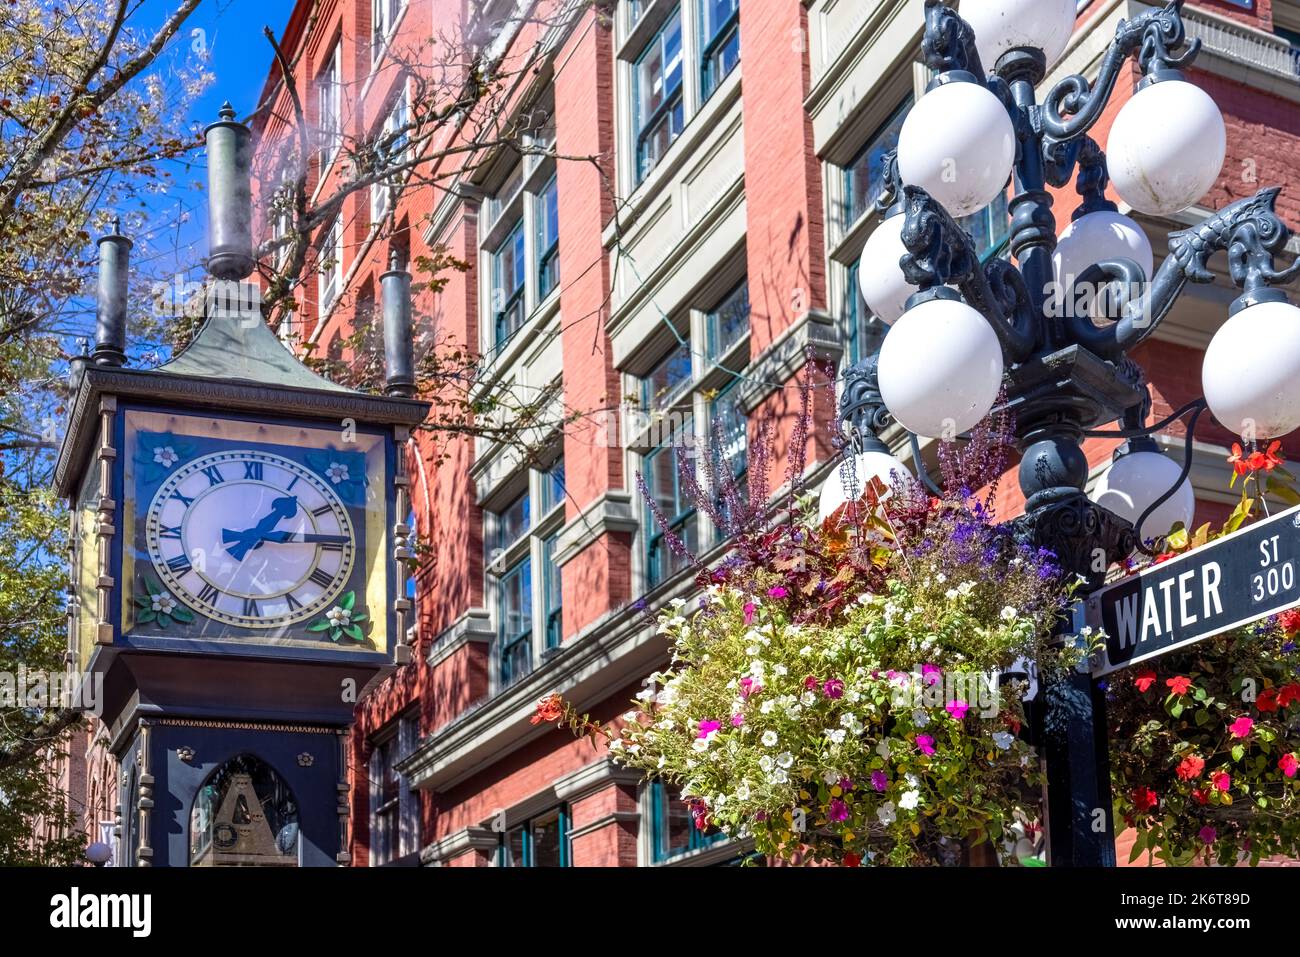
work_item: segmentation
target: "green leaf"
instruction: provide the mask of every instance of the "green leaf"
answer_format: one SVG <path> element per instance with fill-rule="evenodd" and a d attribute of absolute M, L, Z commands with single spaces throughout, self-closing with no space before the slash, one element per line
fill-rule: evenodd
<path fill-rule="evenodd" d="M 154 621 L 156 617 L 156 613 L 150 608 L 146 608 L 137 615 L 136 621 L 140 624 L 148 623 Z"/>
<path fill-rule="evenodd" d="M 364 635 L 360 627 L 354 624 L 349 626 L 342 631 L 356 641 L 364 641 Z"/>
<path fill-rule="evenodd" d="M 1245 753 L 1245 749 L 1242 745 L 1238 744 L 1231 749 L 1231 757 L 1234 762 L 1240 762 L 1243 758 Z"/>
<path fill-rule="evenodd" d="M 188 624 L 193 622 L 194 618 L 193 613 L 188 609 L 181 606 L 178 606 L 172 610 L 171 616 L 180 622 Z"/>
<path fill-rule="evenodd" d="M 168 628 L 172 623 L 172 619 L 168 613 L 160 612 L 157 617 L 157 623 L 160 628 Z"/>
<path fill-rule="evenodd" d="M 343 597 L 339 605 L 345 610 L 351 611 L 354 606 L 355 602 L 355 591 L 348 591 Z"/>
<path fill-rule="evenodd" d="M 367 621 L 368 617 L 366 613 L 362 612 L 357 614 L 353 616 L 351 620 L 355 623 L 359 623 Z"/>
<path fill-rule="evenodd" d="M 306 631 L 313 632 L 321 632 L 330 629 L 332 626 L 328 619 L 320 619 L 308 626 Z"/>

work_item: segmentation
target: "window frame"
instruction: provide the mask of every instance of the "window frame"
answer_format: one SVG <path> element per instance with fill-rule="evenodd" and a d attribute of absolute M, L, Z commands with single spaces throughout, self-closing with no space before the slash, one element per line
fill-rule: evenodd
<path fill-rule="evenodd" d="M 375 138 L 381 141 L 397 130 L 408 125 L 410 116 L 410 86 L 403 80 L 401 88 L 390 104 Z M 378 224 L 393 209 L 392 193 L 399 180 L 406 175 L 406 171 L 401 171 L 370 185 L 370 215 L 372 225 Z M 406 162 L 410 148 L 409 133 L 404 133 L 388 146 L 386 161 Z"/>
<path fill-rule="evenodd" d="M 321 177 L 331 167 L 341 148 L 343 136 L 342 123 L 342 87 L 341 58 L 342 38 L 335 40 L 332 49 L 316 79 L 318 118 L 317 127 L 322 139 L 319 151 L 321 159 Z"/>
<path fill-rule="evenodd" d="M 535 823 L 551 815 L 556 814 L 559 833 L 559 860 L 558 867 L 572 867 L 572 856 L 570 842 L 571 820 L 571 810 L 566 801 L 540 811 L 502 831 L 499 836 L 496 866 L 534 868 L 540 866 L 535 863 L 533 846 Z M 524 860 L 519 863 L 509 863 L 507 855 L 511 834 L 519 832 L 521 836 L 521 855 Z"/>
<path fill-rule="evenodd" d="M 418 711 L 412 710 L 402 715 L 372 739 L 370 760 L 367 765 L 370 783 L 369 850 L 369 866 L 382 866 L 396 862 L 418 851 L 419 847 L 418 795 L 410 786 L 409 779 L 395 770 L 394 765 L 413 753 L 418 743 Z M 382 775 L 377 767 L 384 759 L 397 780 L 397 790 L 391 798 L 384 798 Z M 393 832 L 387 833 L 377 826 L 380 817 L 392 814 Z M 378 846 L 376 837 L 385 833 L 390 846 Z"/>
<path fill-rule="evenodd" d="M 680 470 L 677 456 L 686 443 L 678 439 L 692 434 L 694 417 L 692 416 L 664 442 L 643 457 L 642 471 L 654 503 L 664 515 L 668 528 L 661 529 L 649 502 L 643 503 L 644 518 L 646 530 L 645 555 L 646 580 L 648 589 L 654 589 L 680 572 L 681 568 L 664 569 L 659 566 L 667 547 L 665 543 L 669 532 L 684 541 L 689 541 L 689 536 L 682 533 L 690 522 L 697 522 L 694 530 L 697 549 L 699 544 L 698 509 L 688 502 L 684 510 Z M 658 467 L 660 461 L 667 462 L 672 474 L 674 512 L 671 516 L 665 511 L 657 495 L 657 477 L 652 470 Z"/>
<path fill-rule="evenodd" d="M 711 38 L 705 37 L 704 33 L 707 8 L 710 0 L 699 0 L 699 10 L 701 49 L 699 58 L 701 79 L 701 103 L 706 102 L 740 63 L 741 52 L 739 46 L 740 24 L 740 0 L 733 0 L 734 8 L 729 16 L 718 27 Z M 715 70 L 715 56 L 725 48 L 734 37 L 737 42 L 736 58 L 731 66 L 719 74 Z"/>
<path fill-rule="evenodd" d="M 318 283 L 317 288 L 319 318 L 323 319 L 332 309 L 342 295 L 344 278 L 343 259 L 342 214 L 337 214 L 323 235 L 323 241 L 319 249 L 320 259 L 317 270 Z"/>
<path fill-rule="evenodd" d="M 407 0 L 372 0 L 371 7 L 371 64 L 372 68 L 378 63 L 392 38 L 396 26 L 406 8 Z M 378 21 L 382 21 L 382 27 Z"/>
<path fill-rule="evenodd" d="M 535 665 L 532 644 L 535 631 L 535 611 L 532 594 L 533 582 L 531 553 L 510 565 L 499 577 L 497 644 L 496 665 L 496 678 L 499 688 L 504 691 L 530 674 Z M 520 579 L 519 594 L 526 607 L 519 614 L 520 621 L 527 627 L 511 635 L 507 630 L 508 614 L 507 605 L 510 595 L 510 582 Z M 523 668 L 519 671 L 513 656 L 522 647 Z"/>
<path fill-rule="evenodd" d="M 537 212 L 535 227 L 536 235 L 538 299 L 544 301 L 559 288 L 561 280 L 559 253 L 559 222 L 558 171 L 556 171 L 536 193 Z M 548 196 L 554 196 L 555 214 L 554 218 L 555 234 L 549 243 L 543 246 L 550 226 L 550 216 L 547 208 Z"/>
<path fill-rule="evenodd" d="M 639 185 L 657 167 L 686 126 L 685 80 L 687 55 L 683 13 L 679 2 L 673 11 L 667 15 L 632 63 L 631 113 L 633 134 L 634 182 Z M 671 94 L 666 92 L 662 102 L 646 116 L 642 118 L 642 63 L 656 52 L 664 59 L 663 39 L 674 22 L 676 26 L 678 51 L 677 82 Z M 645 145 L 664 120 L 680 108 L 680 127 L 669 138 L 661 154 L 647 167 L 645 160 Z M 666 83 L 666 70 L 660 82 Z"/>
<path fill-rule="evenodd" d="M 728 836 L 720 830 L 708 836 L 696 828 L 692 819 L 689 827 L 687 847 L 676 851 L 667 848 L 668 832 L 666 827 L 667 815 L 672 800 L 662 779 L 649 782 L 650 792 L 650 860 L 653 865 L 669 864 L 725 842 Z"/>
<path fill-rule="evenodd" d="M 528 319 L 527 302 L 527 246 L 524 217 L 521 216 L 491 254 L 492 259 L 491 282 L 491 300 L 494 306 L 499 294 L 502 298 L 501 309 L 492 309 L 493 346 L 498 348 L 506 344 L 524 325 Z M 501 279 L 502 263 L 507 247 L 518 245 L 516 249 L 511 250 L 516 257 L 514 271 L 517 275 L 517 286 L 506 297 Z M 512 314 L 516 317 L 512 323 L 505 321 Z"/>

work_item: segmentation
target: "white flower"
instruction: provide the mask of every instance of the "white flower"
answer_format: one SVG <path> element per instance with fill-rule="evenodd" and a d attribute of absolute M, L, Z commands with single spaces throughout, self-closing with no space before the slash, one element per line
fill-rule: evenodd
<path fill-rule="evenodd" d="M 919 778 L 914 773 L 908 772 L 904 777 L 905 780 L 909 787 L 914 789 L 919 787 Z"/>
<path fill-rule="evenodd" d="M 778 768 L 770 774 L 770 779 L 774 784 L 784 784 L 789 781 L 789 777 L 786 771 Z"/>
<path fill-rule="evenodd" d="M 773 669 L 775 675 L 780 676 L 784 676 L 788 674 L 788 669 L 783 664 L 776 664 Z"/>
<path fill-rule="evenodd" d="M 973 582 L 965 581 L 958 585 L 958 592 L 963 596 L 967 596 L 973 592 L 975 585 Z"/>
<path fill-rule="evenodd" d="M 761 743 L 766 747 L 774 747 L 778 743 L 779 737 L 777 733 L 773 730 L 769 730 L 764 732 L 761 738 Z"/>
<path fill-rule="evenodd" d="M 673 608 L 679 610 L 684 607 L 687 603 L 685 599 L 680 597 L 672 598 L 669 603 Z"/>
<path fill-rule="evenodd" d="M 657 693 L 652 687 L 647 687 L 640 692 L 639 691 L 635 697 L 639 700 L 647 702 L 652 700 L 656 697 Z"/>
<path fill-rule="evenodd" d="M 928 715 L 924 710 L 917 709 L 912 712 L 913 723 L 919 728 L 924 728 L 930 723 L 930 719 Z"/>
<path fill-rule="evenodd" d="M 811 691 L 804 691 L 800 697 L 800 701 L 803 706 L 810 707 L 816 703 L 816 695 Z"/>
<path fill-rule="evenodd" d="M 163 591 L 156 594 L 151 597 L 151 607 L 154 612 L 164 614 L 169 614 L 175 609 L 177 604 L 174 598 L 167 591 Z"/>
<path fill-rule="evenodd" d="M 806 645 L 800 649 L 798 653 L 801 657 L 806 657 L 812 654 L 813 650 L 811 646 Z"/>
<path fill-rule="evenodd" d="M 891 750 L 889 743 L 887 740 L 882 739 L 878 744 L 875 750 L 880 757 L 886 761 L 890 760 Z"/>
<path fill-rule="evenodd" d="M 178 461 L 179 457 L 173 447 L 169 446 L 155 447 L 153 458 L 154 462 L 162 465 L 165 467 L 169 467 Z"/>
<path fill-rule="evenodd" d="M 829 786 L 833 786 L 837 784 L 843 776 L 837 771 L 831 770 L 823 773 L 823 781 Z"/>
<path fill-rule="evenodd" d="M 667 761 L 666 756 L 662 755 L 661 754 L 657 762 L 657 766 L 660 770 L 666 765 Z"/>
<path fill-rule="evenodd" d="M 707 750 L 716 732 L 712 732 L 703 737 L 698 737 L 692 741 L 691 748 L 698 752 L 703 752 Z"/>
<path fill-rule="evenodd" d="M 746 648 L 746 654 L 752 656 L 756 656 L 761 653 L 761 648 L 757 645 L 752 645 Z"/>
<path fill-rule="evenodd" d="M 945 598 L 951 601 L 956 599 L 959 595 L 959 591 L 955 588 L 948 588 L 945 593 Z"/>
<path fill-rule="evenodd" d="M 885 825 L 889 825 L 895 822 L 897 818 L 895 805 L 891 802 L 887 802 L 877 809 L 877 816 L 881 823 Z"/>
<path fill-rule="evenodd" d="M 1015 735 L 1009 732 L 1004 731 L 992 734 L 993 743 L 1001 750 L 1009 750 L 1015 739 Z"/>
<path fill-rule="evenodd" d="M 778 766 L 785 769 L 789 769 L 792 765 L 794 760 L 793 756 L 790 752 L 786 751 L 781 753 L 776 757 L 776 762 Z"/>
<path fill-rule="evenodd" d="M 625 742 L 620 738 L 611 740 L 608 746 L 608 750 L 614 751 L 623 749 Z"/>
<path fill-rule="evenodd" d="M 1000 618 L 1004 621 L 1009 622 L 1015 620 L 1018 615 L 1017 609 L 1009 605 L 1003 608 L 1000 613 Z"/>
<path fill-rule="evenodd" d="M 747 781 L 748 780 L 741 782 L 735 793 L 735 797 L 741 801 L 745 801 L 749 799 L 751 795 L 751 790 Z"/>
<path fill-rule="evenodd" d="M 920 802 L 920 792 L 916 790 L 909 790 L 902 795 L 898 803 L 899 807 L 906 810 L 914 810 Z"/>
<path fill-rule="evenodd" d="M 827 736 L 833 744 L 841 744 L 845 739 L 846 731 L 842 729 L 831 729 L 826 732 Z"/>
<path fill-rule="evenodd" d="M 776 701 L 770 698 L 763 701 L 760 707 L 760 712 L 763 714 L 771 714 L 774 710 L 776 706 Z"/>
<path fill-rule="evenodd" d="M 332 627 L 347 628 L 351 623 L 351 611 L 340 606 L 335 606 L 326 613 L 326 617 Z"/>
<path fill-rule="evenodd" d="M 770 755 L 764 755 L 760 757 L 758 764 L 761 770 L 767 773 L 771 772 L 775 766 L 775 761 Z"/>
<path fill-rule="evenodd" d="M 938 573 L 936 576 L 936 579 L 939 584 L 944 584 L 947 580 L 946 575 L 942 573 Z"/>
<path fill-rule="evenodd" d="M 757 679 L 762 679 L 765 673 L 766 667 L 765 663 L 760 659 L 756 659 L 750 663 L 749 671 L 751 676 Z"/>
<path fill-rule="evenodd" d="M 348 468 L 345 464 L 332 461 L 326 470 L 326 475 L 334 484 L 338 484 L 349 479 L 349 472 Z"/>
<path fill-rule="evenodd" d="M 629 722 L 635 721 L 638 717 L 638 712 L 634 711 L 628 711 L 622 715 L 624 721 Z"/>

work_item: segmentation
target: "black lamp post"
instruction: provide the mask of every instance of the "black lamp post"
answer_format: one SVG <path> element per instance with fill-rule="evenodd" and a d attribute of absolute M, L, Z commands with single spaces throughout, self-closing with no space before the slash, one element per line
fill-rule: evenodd
<path fill-rule="evenodd" d="M 1211 282 L 1207 261 L 1216 252 L 1227 251 L 1232 279 L 1244 292 L 1231 309 L 1235 320 L 1300 326 L 1300 315 L 1272 285 L 1290 282 L 1300 269 L 1273 269 L 1291 233 L 1274 211 L 1275 188 L 1231 204 L 1192 229 L 1170 234 L 1169 255 L 1148 282 L 1141 230 L 1104 198 L 1110 178 L 1130 206 L 1164 216 L 1194 204 L 1217 179 L 1222 163 L 1223 122 L 1212 102 L 1177 72 L 1198 53 L 1199 41 L 1187 43 L 1179 0 L 1120 25 L 1094 84 L 1079 75 L 1062 79 L 1039 104 L 1035 89 L 1064 47 L 1058 18 L 1072 26 L 1074 0 L 1044 0 L 1006 37 L 977 38 L 974 28 L 939 0 L 927 0 L 923 55 L 936 77 L 903 126 L 898 150 L 887 159 L 886 191 L 876 207 L 894 221 L 869 242 L 861 268 L 864 296 L 875 313 L 893 323 L 878 353 L 848 371 L 841 413 L 853 453 L 879 449 L 878 433 L 891 417 L 913 434 L 954 440 L 990 411 L 1001 386 L 1014 416 L 1026 513 L 1014 523 L 1022 539 L 1055 552 L 1064 568 L 1096 588 L 1111 565 L 1146 545 L 1143 523 L 1175 495 L 1192 499 L 1187 479 L 1195 420 L 1207 406 L 1226 427 L 1251 439 L 1279 435 L 1300 425 L 1300 380 L 1250 395 L 1235 371 L 1250 343 L 1213 343 L 1205 361 L 1206 396 L 1149 427 L 1150 399 L 1143 371 L 1127 354 L 1157 329 L 1188 282 Z M 1053 865 L 1114 864 L 1103 696 L 1087 674 L 1049 686 L 1039 698 L 1035 734 L 1048 765 L 1048 836 Z M 1158 486 L 1149 473 L 1131 488 L 1129 515 L 1123 517 L 1084 494 L 1090 470 L 1081 442 L 1094 435 L 1128 439 L 1117 457 L 1145 455 L 1167 463 Z M 1010 259 L 984 261 L 958 221 L 1007 188 L 999 153 L 1012 167 Z M 1110 99 L 1121 71 L 1135 55 L 1145 77 L 1111 130 L 1112 162 L 1088 135 Z M 1048 186 L 1065 187 L 1076 174 L 1082 202 L 1074 217 L 1074 242 L 1061 250 Z M 1149 437 L 1174 419 L 1192 413 L 1183 468 L 1160 456 Z M 1198 155 L 1161 156 L 1150 141 L 1121 132 L 1136 127 L 1146 135 L 1198 138 Z M 962 11 L 986 21 L 991 8 L 1017 0 L 968 0 Z M 996 54 L 995 71 L 985 74 L 978 47 Z M 1172 108 L 1189 129 L 1159 127 Z M 1279 360 L 1300 374 L 1300 347 Z M 1257 313 L 1261 307 L 1286 311 L 1270 318 Z M 1038 29 L 1044 45 L 1023 45 Z"/>

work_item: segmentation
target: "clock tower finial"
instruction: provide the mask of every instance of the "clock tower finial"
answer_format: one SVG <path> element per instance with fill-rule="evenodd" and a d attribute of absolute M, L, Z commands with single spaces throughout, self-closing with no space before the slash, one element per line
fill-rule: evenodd
<path fill-rule="evenodd" d="M 228 100 L 219 112 L 220 119 L 205 129 L 209 179 L 209 245 L 208 270 L 216 279 L 237 281 L 247 278 L 254 268 L 251 233 L 252 207 L 250 180 L 251 158 L 251 134 L 248 128 L 235 120 L 235 113 Z"/>
<path fill-rule="evenodd" d="M 127 301 L 129 257 L 133 242 L 119 233 L 119 221 L 115 220 L 113 232 L 98 240 L 99 258 L 96 309 L 96 335 L 92 358 L 96 365 L 120 367 L 125 363 Z"/>
<path fill-rule="evenodd" d="M 381 276 L 384 345 L 385 349 L 385 394 L 396 397 L 413 398 L 416 391 L 412 336 L 411 305 L 411 276 L 402 266 L 401 254 L 396 247 L 390 250 L 390 269 Z"/>

